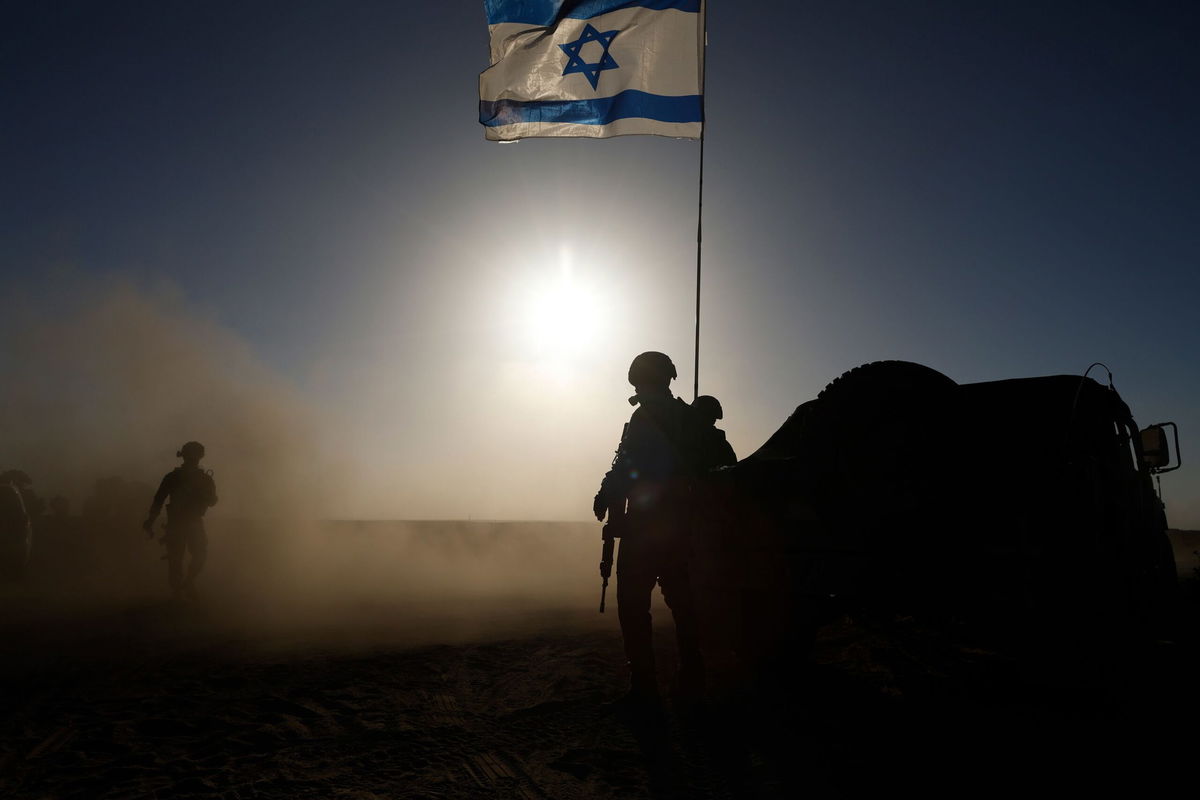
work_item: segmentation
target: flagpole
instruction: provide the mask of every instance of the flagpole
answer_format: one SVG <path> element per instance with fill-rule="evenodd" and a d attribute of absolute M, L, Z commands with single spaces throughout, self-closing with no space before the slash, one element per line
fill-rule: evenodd
<path fill-rule="evenodd" d="M 694 381 L 693 402 L 698 396 L 699 374 L 699 359 L 701 312 L 702 241 L 703 176 L 704 154 L 704 136 L 702 128 L 700 140 L 700 160 L 699 177 L 696 266 L 695 338 L 694 345 Z"/>
<path fill-rule="evenodd" d="M 700 89 L 701 115 L 700 154 L 698 189 L 696 264 L 696 288 L 695 321 L 693 402 L 698 398 L 700 345 L 701 301 L 703 193 L 704 157 L 705 132 L 707 124 L 705 112 L 705 91 L 707 36 L 707 27 L 706 8 L 702 7 L 703 21 L 701 48 L 702 59 L 701 64 Z"/>

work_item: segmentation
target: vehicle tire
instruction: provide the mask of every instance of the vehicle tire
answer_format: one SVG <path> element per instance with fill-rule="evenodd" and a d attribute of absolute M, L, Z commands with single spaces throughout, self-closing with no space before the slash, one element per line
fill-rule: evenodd
<path fill-rule="evenodd" d="M 944 602 L 947 581 L 954 581 L 968 565 L 951 561 L 960 555 L 951 537 L 958 521 L 947 498 L 942 475 L 947 458 L 937 433 L 948 417 L 956 382 L 941 373 L 923 365 L 902 361 L 878 361 L 854 368 L 828 384 L 818 396 L 806 422 L 808 441 L 801 444 L 802 449 L 815 454 L 824 466 L 813 471 L 823 477 L 821 513 L 831 528 L 839 528 L 847 546 L 865 553 L 865 590 L 889 602 L 892 611 L 910 614 L 929 602 Z"/>
<path fill-rule="evenodd" d="M 865 364 L 848 371 L 829 383 L 817 397 L 821 402 L 848 404 L 855 407 L 863 407 L 881 392 L 891 392 L 914 398 L 922 397 L 954 388 L 957 384 L 947 376 L 929 367 L 917 363 L 897 360 L 885 360 Z"/>

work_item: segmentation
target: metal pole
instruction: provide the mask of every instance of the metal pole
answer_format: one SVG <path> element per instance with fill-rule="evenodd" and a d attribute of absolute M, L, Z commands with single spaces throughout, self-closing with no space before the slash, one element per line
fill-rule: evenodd
<path fill-rule="evenodd" d="M 702 45 L 701 50 L 702 57 L 700 82 L 701 96 L 701 119 L 700 156 L 698 193 L 696 272 L 695 336 L 694 347 L 694 375 L 693 402 L 698 398 L 700 351 L 701 293 L 702 258 L 702 230 L 704 154 L 705 131 L 707 124 L 705 110 L 705 83 L 707 36 L 707 28 L 706 9 L 702 9 L 703 19 Z"/>
<path fill-rule="evenodd" d="M 694 351 L 695 355 L 694 364 L 694 384 L 693 401 L 698 397 L 699 373 L 699 357 L 701 310 L 702 241 L 702 209 L 703 187 L 703 163 L 704 141 L 703 132 L 701 136 L 700 161 L 699 201 L 697 231 L 696 276 L 695 335 Z"/>

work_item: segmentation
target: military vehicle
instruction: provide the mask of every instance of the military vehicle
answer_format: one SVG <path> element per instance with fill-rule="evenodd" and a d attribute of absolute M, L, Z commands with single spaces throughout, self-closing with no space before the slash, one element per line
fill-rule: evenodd
<path fill-rule="evenodd" d="M 737 464 L 707 474 L 696 491 L 697 529 L 692 562 L 694 586 L 706 618 L 710 649 L 734 651 L 745 664 L 791 662 L 811 644 L 817 626 L 848 611 L 880 619 L 915 619 L 980 636 L 999 647 L 1024 652 L 1048 647 L 1090 654 L 1130 638 L 1161 636 L 1170 618 L 1177 577 L 1164 512 L 1151 477 L 1179 466 L 1170 466 L 1165 422 L 1140 433 L 1117 391 L 1086 376 L 1065 375 L 961 384 L 930 368 L 910 362 L 882 361 L 855 368 L 829 384 L 815 399 L 802 404 L 761 448 Z"/>
<path fill-rule="evenodd" d="M 0 578 L 12 578 L 24 575 L 31 555 L 33 538 L 32 523 L 19 490 L 14 484 L 7 482 L 0 482 Z"/>

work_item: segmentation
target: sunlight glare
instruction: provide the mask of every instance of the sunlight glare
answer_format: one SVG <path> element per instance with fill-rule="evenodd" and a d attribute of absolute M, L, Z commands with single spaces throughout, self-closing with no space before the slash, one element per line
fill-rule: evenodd
<path fill-rule="evenodd" d="M 599 339 L 601 326 L 600 300 L 597 294 L 576 277 L 571 251 L 564 247 L 560 253 L 557 274 L 548 282 L 531 291 L 525 311 L 525 328 L 529 343 L 539 359 L 566 364 L 570 364 L 593 351 Z"/>

